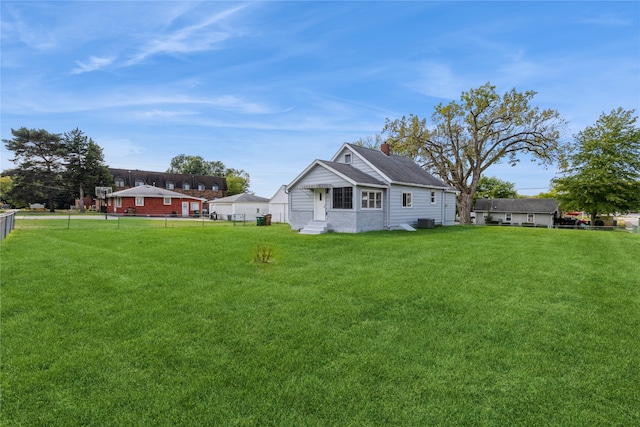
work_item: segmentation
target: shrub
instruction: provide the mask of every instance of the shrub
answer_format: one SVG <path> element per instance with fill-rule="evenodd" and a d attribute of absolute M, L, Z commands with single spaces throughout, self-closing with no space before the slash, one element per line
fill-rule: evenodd
<path fill-rule="evenodd" d="M 273 251 L 271 245 L 262 244 L 258 244 L 255 257 L 254 258 L 255 263 L 267 263 L 271 262 L 271 259 L 273 255 Z"/>

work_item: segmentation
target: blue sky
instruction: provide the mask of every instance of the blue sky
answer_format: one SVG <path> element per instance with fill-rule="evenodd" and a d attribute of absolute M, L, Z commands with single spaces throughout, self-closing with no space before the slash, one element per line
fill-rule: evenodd
<path fill-rule="evenodd" d="M 112 167 L 165 171 L 172 157 L 182 153 L 219 161 L 251 174 L 251 191 L 270 198 L 282 184 L 289 183 L 316 158 L 330 159 L 343 143 L 379 134 L 386 120 L 411 114 L 430 118 L 435 105 L 459 98 L 461 92 L 491 82 L 501 94 L 511 89 L 538 91 L 533 104 L 558 110 L 568 121 L 565 140 L 596 121 L 600 114 L 618 107 L 640 110 L 640 6 L 637 1 L 619 2 L 479 2 L 341 2 L 263 1 L 257 2 L 109 1 L 1 1 L 1 137 L 11 139 L 11 128 L 42 128 L 58 134 L 79 127 L 104 149 L 106 163 Z M 525 159 L 517 166 L 499 165 L 488 169 L 488 175 L 514 182 L 520 194 L 536 194 L 547 189 L 555 170 L 546 170 Z M 2 144 L 0 169 L 14 166 Z"/>

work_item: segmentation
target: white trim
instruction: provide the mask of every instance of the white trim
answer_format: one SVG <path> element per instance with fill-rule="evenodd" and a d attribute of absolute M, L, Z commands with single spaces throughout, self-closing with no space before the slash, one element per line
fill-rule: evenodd
<path fill-rule="evenodd" d="M 383 199 L 382 191 L 378 191 L 361 190 L 360 193 L 361 197 L 360 198 L 360 210 L 381 210 L 383 206 L 383 202 L 382 197 Z M 373 193 L 374 196 L 373 201 L 374 207 L 370 207 L 369 205 L 372 199 L 370 198 Z M 365 201 L 364 197 L 365 193 L 367 196 L 366 200 L 367 206 L 362 206 Z M 380 205 L 376 206 L 378 199 L 377 195 L 380 195 L 379 199 Z"/>
<path fill-rule="evenodd" d="M 402 208 L 404 209 L 408 209 L 412 208 L 413 193 L 412 192 L 408 192 L 402 191 L 402 202 L 401 200 Z M 408 204 L 405 204 L 405 202 L 408 198 Z M 406 197 L 405 199 L 405 195 L 408 195 L 407 199 Z"/>

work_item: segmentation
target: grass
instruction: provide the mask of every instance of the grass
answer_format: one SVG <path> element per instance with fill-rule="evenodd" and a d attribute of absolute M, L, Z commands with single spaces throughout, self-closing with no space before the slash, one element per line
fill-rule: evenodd
<path fill-rule="evenodd" d="M 255 227 L 216 223 L 201 227 L 185 222 L 165 228 L 163 221 L 142 221 L 117 225 L 110 221 L 77 221 L 67 230 L 67 220 L 18 220 L 16 229 L 1 245 L 1 338 L 1 425 L 238 425 L 344 426 L 407 425 L 634 425 L 640 424 L 640 279 L 640 236 L 622 233 L 495 227 L 450 227 L 415 232 L 375 232 L 356 235 L 332 234 L 310 237 L 291 232 L 287 226 Z M 269 263 L 255 262 L 260 246 L 271 250 Z"/>

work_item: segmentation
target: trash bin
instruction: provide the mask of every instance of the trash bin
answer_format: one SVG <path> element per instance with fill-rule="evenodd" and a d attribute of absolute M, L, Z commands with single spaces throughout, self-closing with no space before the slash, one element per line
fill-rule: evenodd
<path fill-rule="evenodd" d="M 264 220 L 265 220 L 264 216 L 257 216 L 256 219 L 256 225 L 259 226 L 264 226 Z"/>
<path fill-rule="evenodd" d="M 200 211 L 198 210 L 194 210 L 194 218 L 199 218 L 200 215 Z"/>
<path fill-rule="evenodd" d="M 265 215 L 264 216 L 264 225 L 266 226 L 270 226 L 271 224 L 271 220 L 272 216 L 271 214 L 267 214 Z"/>

